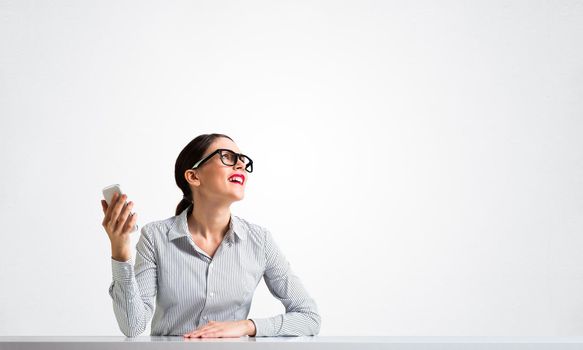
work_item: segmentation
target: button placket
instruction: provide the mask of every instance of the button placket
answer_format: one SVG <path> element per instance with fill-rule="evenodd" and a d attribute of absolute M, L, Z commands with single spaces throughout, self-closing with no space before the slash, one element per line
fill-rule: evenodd
<path fill-rule="evenodd" d="M 212 269 L 213 261 L 210 261 L 209 264 L 207 276 L 207 285 L 208 297 L 206 298 L 211 298 L 214 296 L 214 292 L 212 291 L 210 277 L 210 272 Z"/>

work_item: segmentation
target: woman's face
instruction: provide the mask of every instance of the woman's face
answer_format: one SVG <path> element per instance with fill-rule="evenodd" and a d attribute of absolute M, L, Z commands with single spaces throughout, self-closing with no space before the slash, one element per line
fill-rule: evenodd
<path fill-rule="evenodd" d="M 236 164 L 231 166 L 223 164 L 220 154 L 216 154 L 196 169 L 192 169 L 186 172 L 185 176 L 190 185 L 194 195 L 196 196 L 196 192 L 207 200 L 213 200 L 231 202 L 242 200 L 244 197 L 244 190 L 249 178 L 249 173 L 244 169 L 245 165 L 242 160 L 238 159 Z M 218 149 L 229 149 L 236 153 L 242 153 L 233 141 L 227 138 L 219 137 L 209 147 L 201 159 L 202 159 Z M 229 178 L 234 174 L 241 174 L 243 177 L 243 183 L 229 181 Z"/>

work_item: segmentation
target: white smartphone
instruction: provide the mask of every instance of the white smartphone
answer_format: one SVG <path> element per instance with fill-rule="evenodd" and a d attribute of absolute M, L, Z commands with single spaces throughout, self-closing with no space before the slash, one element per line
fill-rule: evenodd
<path fill-rule="evenodd" d="M 115 184 L 108 186 L 103 189 L 103 194 L 104 198 L 109 206 L 112 200 L 114 193 L 118 193 L 119 197 L 123 194 L 121 190 L 121 188 L 119 184 Z M 134 232 L 138 230 L 138 224 L 136 223 L 132 231 L 130 232 Z M 133 213 L 130 214 L 133 215 Z M 127 205 L 127 200 L 126 203 Z"/>

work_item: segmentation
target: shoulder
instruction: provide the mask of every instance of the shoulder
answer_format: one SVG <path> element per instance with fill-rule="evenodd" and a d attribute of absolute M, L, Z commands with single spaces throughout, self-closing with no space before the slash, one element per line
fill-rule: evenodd
<path fill-rule="evenodd" d="M 167 236 L 168 232 L 173 228 L 176 223 L 178 216 L 172 216 L 164 219 L 157 220 L 149 222 L 142 227 L 141 232 L 142 236 L 146 236 L 145 238 L 151 240 L 155 240 Z"/>
<path fill-rule="evenodd" d="M 247 233 L 247 239 L 251 242 L 262 248 L 261 250 L 270 249 L 276 244 L 273 235 L 270 230 L 265 226 L 258 224 L 249 220 L 236 215 L 234 215 L 238 222 L 240 227 Z"/>
<path fill-rule="evenodd" d="M 267 230 L 265 227 L 253 222 L 246 218 L 244 218 L 238 215 L 233 215 L 233 217 L 236 221 L 237 225 L 235 228 L 238 228 L 242 230 L 246 233 L 247 237 L 264 240 L 263 239 Z"/>
<path fill-rule="evenodd" d="M 159 220 L 152 221 L 146 224 L 144 227 L 148 227 L 149 230 L 161 230 L 170 229 L 178 218 L 178 216 L 172 216 L 167 218 Z"/>
<path fill-rule="evenodd" d="M 238 215 L 233 215 L 233 217 L 237 220 L 239 225 L 243 228 L 249 233 L 253 235 L 262 235 L 266 229 L 266 228 L 249 220 Z"/>
<path fill-rule="evenodd" d="M 256 243 L 261 246 L 264 246 L 266 241 L 272 241 L 273 237 L 271 231 L 265 226 L 258 224 L 247 219 L 237 215 L 233 215 L 237 221 L 240 228 L 245 231 L 249 240 Z"/>

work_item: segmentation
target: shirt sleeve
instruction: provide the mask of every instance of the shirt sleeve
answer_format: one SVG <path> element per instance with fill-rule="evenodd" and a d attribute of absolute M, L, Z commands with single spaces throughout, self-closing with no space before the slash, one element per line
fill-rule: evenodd
<path fill-rule="evenodd" d="M 134 337 L 142 333 L 145 329 L 153 314 L 155 298 L 157 291 L 157 285 L 156 262 L 152 242 L 146 230 L 147 226 L 143 226 L 141 231 L 141 235 L 136 246 L 136 251 L 135 267 L 131 256 L 128 261 L 122 262 L 111 259 L 113 280 L 109 289 L 109 293 L 112 299 L 114 312 L 119 327 L 123 334 L 129 337 Z"/>
<path fill-rule="evenodd" d="M 256 332 L 255 337 L 298 336 L 316 335 L 320 332 L 321 319 L 315 302 L 309 295 L 299 278 L 293 271 L 288 261 L 274 240 L 270 231 L 265 229 L 264 249 L 266 256 L 266 267 L 263 276 L 269 291 L 275 297 L 285 306 L 286 313 L 267 318 L 249 318 L 255 324 Z"/>

